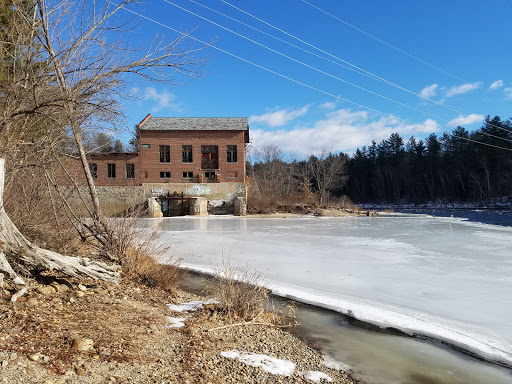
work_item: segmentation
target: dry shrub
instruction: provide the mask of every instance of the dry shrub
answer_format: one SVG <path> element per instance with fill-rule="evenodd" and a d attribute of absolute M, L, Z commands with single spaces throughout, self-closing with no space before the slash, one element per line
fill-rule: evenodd
<path fill-rule="evenodd" d="M 265 287 L 265 280 L 263 274 L 255 268 L 250 268 L 247 266 L 244 268 L 239 268 L 235 265 L 230 264 L 224 261 L 220 267 L 215 270 L 216 278 L 215 276 L 216 283 L 212 289 L 211 294 L 219 301 L 218 308 L 227 318 L 232 320 L 236 319 L 249 320 L 253 319 L 261 314 L 265 311 L 268 300 L 268 291 Z"/>
<path fill-rule="evenodd" d="M 247 202 L 247 211 L 250 213 L 268 214 L 273 213 L 278 211 L 280 204 L 277 200 L 271 196 L 267 196 L 255 195 L 249 194 Z"/>
<path fill-rule="evenodd" d="M 146 232 L 135 226 L 136 221 L 131 226 L 131 230 L 124 237 L 126 245 L 122 258 L 122 271 L 124 276 L 138 281 L 151 287 L 156 287 L 164 290 L 170 293 L 175 293 L 187 270 L 180 267 L 180 260 L 172 257 L 163 257 L 164 253 L 170 248 L 158 245 L 159 235 L 160 231 L 156 227 L 149 232 Z M 163 261 L 161 264 L 157 259 Z"/>
<path fill-rule="evenodd" d="M 127 250 L 124 264 L 123 265 L 123 273 L 127 278 L 135 279 L 141 283 L 151 287 L 159 288 L 172 294 L 176 292 L 181 281 L 187 272 L 187 270 L 180 267 L 180 260 L 172 259 L 167 259 L 165 264 L 161 264 L 153 257 L 141 248 L 132 247 Z"/>

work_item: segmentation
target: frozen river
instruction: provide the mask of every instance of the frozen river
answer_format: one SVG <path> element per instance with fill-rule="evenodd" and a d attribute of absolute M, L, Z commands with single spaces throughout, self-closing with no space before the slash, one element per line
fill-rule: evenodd
<path fill-rule="evenodd" d="M 172 245 L 169 251 L 175 257 L 183 258 L 184 264 L 192 269 L 210 273 L 224 261 L 258 268 L 268 276 L 272 290 L 278 294 L 340 312 L 377 325 L 398 328 L 408 333 L 429 336 L 475 353 L 484 358 L 512 366 L 512 228 L 473 223 L 455 218 L 411 217 L 304 218 L 268 219 L 229 217 L 210 217 L 206 218 L 186 217 L 146 221 L 147 227 L 158 227 L 163 233 L 163 242 Z"/>

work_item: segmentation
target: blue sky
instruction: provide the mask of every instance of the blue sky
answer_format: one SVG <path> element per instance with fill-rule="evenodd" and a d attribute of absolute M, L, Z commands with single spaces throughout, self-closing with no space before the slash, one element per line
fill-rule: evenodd
<path fill-rule="evenodd" d="M 149 0 L 130 9 L 175 29 L 192 32 L 193 36 L 269 70 L 265 70 L 209 47 L 204 53 L 211 56 L 204 77 L 179 86 L 136 83 L 141 99 L 125 103 L 129 129 L 151 112 L 153 116 L 186 117 L 249 117 L 253 150 L 272 143 L 292 154 L 303 156 L 323 148 L 351 153 L 358 147 L 388 138 L 391 133 L 397 132 L 407 139 L 412 135 L 420 139 L 433 132 L 440 134 L 461 124 L 470 130 L 479 128 L 485 115 L 498 115 L 505 119 L 512 117 L 511 30 L 512 3 L 508 0 L 472 1 L 424 1 L 396 0 L 389 2 L 374 0 L 345 1 L 313 0 L 245 0 Z M 155 33 L 174 39 L 178 34 L 142 18 L 139 29 L 131 38 L 134 45 L 145 45 Z M 303 49 L 298 49 L 216 13 L 212 9 Z M 257 44 L 210 23 L 205 18 L 261 44 Z M 171 4 L 172 3 L 200 15 L 203 19 Z"/>

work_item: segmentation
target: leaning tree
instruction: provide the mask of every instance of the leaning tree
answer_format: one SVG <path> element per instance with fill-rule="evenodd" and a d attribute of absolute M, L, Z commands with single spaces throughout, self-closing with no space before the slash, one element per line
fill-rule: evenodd
<path fill-rule="evenodd" d="M 0 0 L 0 15 L 2 19 L 0 49 L 0 157 L 5 158 L 7 167 L 2 160 L 2 172 L 31 167 L 43 169 L 43 173 L 58 195 L 60 182 L 49 169 L 61 163 L 63 156 L 76 157 L 80 162 L 89 192 L 90 217 L 85 222 L 71 212 L 71 218 L 82 239 L 91 239 L 94 243 L 108 248 L 116 245 L 116 234 L 102 212 L 82 140 L 85 131 L 102 127 L 118 128 L 126 121 L 122 106 L 140 80 L 144 84 L 152 81 L 171 85 L 202 76 L 202 66 L 207 60 L 202 53 L 202 47 L 196 47 L 185 33 L 170 41 L 162 36 L 137 47 L 130 33 L 136 29 L 141 20 L 136 20 L 133 11 L 138 2 L 134 0 L 111 1 L 79 0 L 74 1 L 40 0 Z M 33 269 L 56 269 L 71 275 L 82 274 L 106 280 L 116 278 L 112 267 L 85 259 L 71 258 L 37 247 L 24 237 L 7 215 L 2 202 L 0 213 L 2 252 L 0 258 L 0 279 L 4 278 L 3 272 L 20 288 L 14 299 L 24 292 L 23 280 L 16 271 L 29 271 Z M 29 146 L 39 147 L 45 156 L 34 156 Z M 19 157 L 20 149 L 27 145 L 29 149 L 24 152 L 30 156 Z M 49 138 L 57 138 L 50 144 L 40 144 Z M 78 183 L 72 180 L 72 184 L 78 190 Z M 64 145 L 63 137 L 71 138 Z"/>

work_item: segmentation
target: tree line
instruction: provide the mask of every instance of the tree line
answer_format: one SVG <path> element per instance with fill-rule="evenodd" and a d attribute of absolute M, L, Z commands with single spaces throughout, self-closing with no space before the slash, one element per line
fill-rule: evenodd
<path fill-rule="evenodd" d="M 378 143 L 372 141 L 371 145 L 358 148 L 352 156 L 341 153 L 333 153 L 325 149 L 313 153 L 304 159 L 291 158 L 275 146 L 267 146 L 251 154 L 248 173 L 258 193 L 269 201 L 284 203 L 313 202 L 323 205 L 348 199 L 355 203 L 422 203 L 438 201 L 453 202 L 483 203 L 512 195 L 512 129 L 510 120 L 503 120 L 498 116 L 493 117 L 487 116 L 479 129 L 471 132 L 461 126 L 439 136 L 433 132 L 424 140 L 412 136 L 407 140 L 394 132 L 389 138 Z"/>
<path fill-rule="evenodd" d="M 387 203 L 420 203 L 437 201 L 474 203 L 485 202 L 512 195 L 512 132 L 510 120 L 503 120 L 498 116 L 493 117 L 487 116 L 479 129 L 472 132 L 460 126 L 439 136 L 432 132 L 425 140 L 410 137 L 406 142 L 397 132 L 378 144 L 374 141 L 368 146 L 356 150 L 349 163 L 350 179 L 346 186 L 346 193 L 354 201 L 361 203 L 372 203 L 376 202 Z"/>

